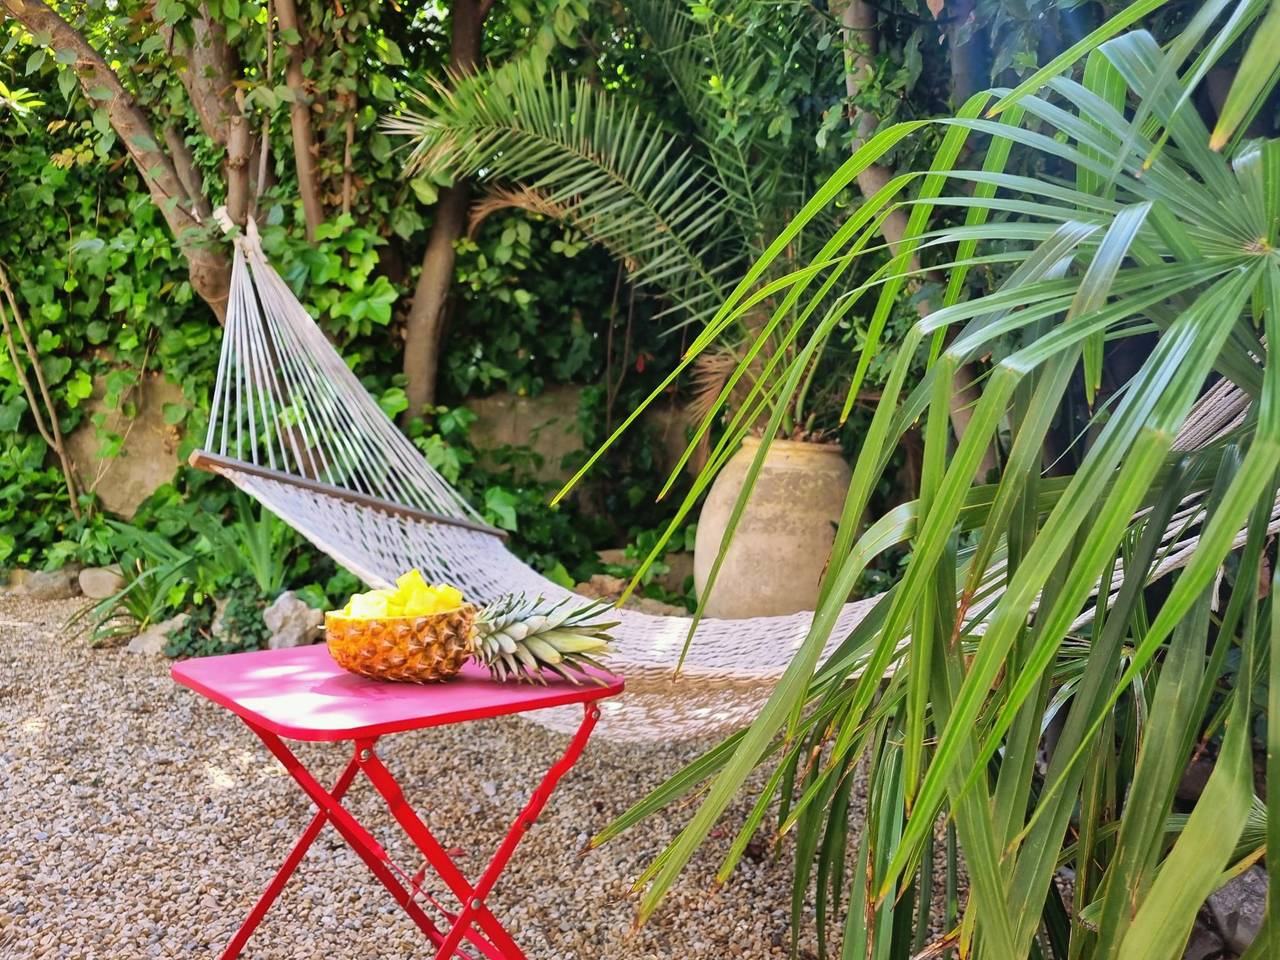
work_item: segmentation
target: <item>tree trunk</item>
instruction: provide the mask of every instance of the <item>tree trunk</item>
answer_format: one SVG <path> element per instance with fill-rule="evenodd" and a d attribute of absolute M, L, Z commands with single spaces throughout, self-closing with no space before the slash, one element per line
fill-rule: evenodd
<path fill-rule="evenodd" d="M 455 259 L 455 244 L 465 231 L 469 189 L 465 180 L 459 179 L 451 186 L 440 191 L 421 271 L 406 321 L 404 369 L 408 404 L 404 416 L 411 419 L 435 401 L 441 333 L 446 302 L 452 282 Z M 480 58 L 484 20 L 490 5 L 489 0 L 454 0 L 451 11 L 451 67 L 458 75 L 472 72 Z"/>
<path fill-rule="evenodd" d="M 859 93 L 862 78 L 874 72 L 871 56 L 876 40 L 876 9 L 864 0 L 849 0 L 840 13 L 846 54 L 845 84 L 848 97 L 853 98 Z M 958 443 L 972 418 L 973 408 L 981 394 L 975 383 L 977 371 L 967 363 L 958 369 L 952 393 L 949 418 Z M 892 177 L 891 171 L 878 164 L 869 164 L 856 178 L 861 193 L 868 199 L 888 184 Z M 882 223 L 881 232 L 895 257 L 907 230 L 908 217 L 900 208 L 891 212 Z M 851 146 L 852 153 L 861 148 L 874 132 L 879 120 L 867 112 L 851 108 L 851 119 L 855 133 Z M 988 447 L 977 473 L 977 482 L 984 482 L 990 472 L 999 466 L 994 447 Z M 916 307 L 923 318 L 932 312 L 932 305 L 922 299 Z M 921 264 L 917 253 L 911 252 L 908 267 L 913 272 L 920 270 Z"/>
<path fill-rule="evenodd" d="M 72 67 L 87 98 L 105 107 L 110 121 L 187 260 L 193 289 L 211 306 L 220 321 L 224 320 L 230 277 L 230 261 L 224 253 L 208 246 L 198 218 L 203 216 L 200 203 L 192 198 L 173 160 L 159 145 L 160 141 L 146 113 L 122 85 L 116 74 L 87 40 L 41 0 L 0 0 L 0 6 L 35 34 L 49 37 L 49 46 L 56 52 L 68 52 L 75 57 Z M 106 97 L 100 100 L 91 93 L 106 90 Z"/>
<path fill-rule="evenodd" d="M 315 168 L 316 149 L 313 140 L 310 107 L 304 84 L 303 64 L 304 54 L 300 42 L 295 44 L 286 42 L 288 56 L 286 62 L 286 82 L 293 95 L 290 110 L 291 128 L 297 177 L 304 213 L 307 242 L 314 242 L 316 229 L 325 219 L 319 180 Z M 281 31 L 291 30 L 302 36 L 294 0 L 276 0 L 276 9 Z"/>

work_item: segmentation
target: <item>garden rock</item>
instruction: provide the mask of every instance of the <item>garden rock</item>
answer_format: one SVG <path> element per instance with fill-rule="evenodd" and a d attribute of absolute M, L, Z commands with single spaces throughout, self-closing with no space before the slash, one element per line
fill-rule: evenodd
<path fill-rule="evenodd" d="M 270 649 L 294 647 L 314 642 L 324 619 L 323 612 L 312 608 L 292 591 L 285 591 L 262 612 L 263 621 L 271 632 L 268 642 Z"/>
<path fill-rule="evenodd" d="M 1218 960 L 1222 957 L 1225 946 L 1221 938 L 1214 932 L 1205 927 L 1201 921 L 1197 920 L 1181 960 Z"/>
<path fill-rule="evenodd" d="M 574 592 L 581 596 L 593 599 L 602 599 L 615 600 L 621 596 L 627 585 L 627 580 L 605 574 L 596 574 L 588 580 L 575 586 Z M 683 608 L 664 603 L 658 600 L 632 594 L 622 606 L 657 616 L 687 616 L 688 612 Z"/>
<path fill-rule="evenodd" d="M 0 589 L 0 593 L 11 594 L 22 594 L 26 582 L 33 572 L 23 568 L 16 568 L 7 572 L 6 577 L 6 583 Z"/>
<path fill-rule="evenodd" d="M 1266 904 L 1268 885 L 1267 873 L 1255 865 L 1247 872 L 1234 879 L 1210 896 L 1207 902 L 1219 932 L 1231 949 L 1239 953 L 1245 951 L 1257 936 L 1262 927 Z"/>
<path fill-rule="evenodd" d="M 67 437 L 67 448 L 84 488 L 95 493 L 108 511 L 132 518 L 140 503 L 160 486 L 171 479 L 180 464 L 177 452 L 181 439 L 180 428 L 165 421 L 165 407 L 187 406 L 181 387 L 157 375 L 148 375 L 131 393 L 130 410 L 137 415 L 131 419 L 122 411 L 107 403 L 106 378 L 95 378 L 91 397 L 81 406 L 84 411 L 83 424 Z M 104 429 L 125 437 L 119 455 L 104 460 L 100 455 L 102 443 L 93 419 L 98 415 L 105 417 Z"/>
<path fill-rule="evenodd" d="M 78 584 L 81 592 L 85 597 L 97 600 L 106 599 L 115 595 L 124 587 L 124 580 L 119 566 L 113 565 L 106 567 L 92 567 L 81 570 L 78 576 Z"/>
<path fill-rule="evenodd" d="M 150 655 L 162 655 L 168 642 L 168 633 L 185 626 L 188 619 L 188 614 L 182 613 L 171 618 L 152 625 L 132 638 L 125 649 L 129 652 Z"/>
<path fill-rule="evenodd" d="M 39 600 L 58 600 L 71 598 L 79 595 L 80 589 L 78 582 L 79 569 L 71 565 L 55 571 L 31 571 L 19 588 L 14 591 Z"/>

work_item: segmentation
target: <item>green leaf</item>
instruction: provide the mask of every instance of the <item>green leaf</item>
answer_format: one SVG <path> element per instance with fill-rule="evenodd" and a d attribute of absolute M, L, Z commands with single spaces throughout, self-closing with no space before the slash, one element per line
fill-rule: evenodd
<path fill-rule="evenodd" d="M 176 425 L 182 422 L 186 417 L 189 411 L 185 405 L 180 403 L 167 402 L 162 405 L 162 414 L 164 422 L 168 425 Z"/>
<path fill-rule="evenodd" d="M 388 102 L 396 99 L 396 91 L 393 83 L 385 74 L 375 73 L 369 77 L 370 87 L 373 95 L 376 99 Z"/>
<path fill-rule="evenodd" d="M 515 495 L 507 489 L 499 487 L 490 487 L 485 490 L 485 506 L 486 514 L 499 526 L 509 531 L 518 531 L 518 523 L 516 511 L 517 499 Z"/>
<path fill-rule="evenodd" d="M 426 205 L 434 204 L 438 198 L 438 189 L 427 177 L 419 176 L 409 180 L 409 185 L 420 202 Z"/>

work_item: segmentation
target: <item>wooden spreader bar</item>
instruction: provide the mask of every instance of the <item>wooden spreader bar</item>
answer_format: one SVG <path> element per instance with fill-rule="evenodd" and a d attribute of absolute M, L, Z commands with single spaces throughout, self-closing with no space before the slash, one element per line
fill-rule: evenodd
<path fill-rule="evenodd" d="M 224 456 L 197 449 L 190 454 L 188 462 L 192 467 L 223 476 L 229 471 L 239 472 L 295 487 L 308 492 L 341 500 L 390 514 L 427 522 L 448 525 L 483 533 L 505 540 L 510 536 L 506 531 L 478 522 L 446 516 L 351 490 L 325 482 L 298 476 L 234 458 Z"/>

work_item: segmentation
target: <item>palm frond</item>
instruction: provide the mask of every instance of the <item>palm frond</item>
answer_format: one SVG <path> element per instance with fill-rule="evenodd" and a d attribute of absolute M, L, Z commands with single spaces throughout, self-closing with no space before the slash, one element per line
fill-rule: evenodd
<path fill-rule="evenodd" d="M 1280 364 L 1270 348 L 1280 337 L 1280 141 L 1229 144 L 1219 156 L 1180 76 L 1185 51 L 1166 52 L 1145 32 L 1111 38 L 1081 80 L 1053 78 L 1046 92 L 1028 87 L 996 122 L 982 118 L 989 94 L 949 119 L 933 168 L 899 176 L 854 212 L 809 262 L 770 272 L 858 173 L 924 124 L 901 124 L 876 132 L 765 250 L 694 344 L 686 364 L 714 350 L 718 333 L 769 302 L 760 337 L 795 345 L 760 366 L 749 343 L 703 418 L 724 415 L 733 378 L 754 374 L 704 472 L 712 471 L 750 421 L 772 408 L 757 466 L 808 359 L 855 304 L 872 297 L 881 313 L 915 274 L 900 254 L 853 285 L 838 282 L 873 249 L 880 221 L 893 209 L 909 213 L 908 248 L 930 253 L 949 280 L 944 301 L 896 346 L 867 341 L 860 367 L 887 351 L 891 371 L 859 452 L 822 596 L 808 635 L 753 726 L 697 771 L 707 781 L 701 806 L 646 873 L 641 918 L 649 915 L 758 766 L 772 767 L 755 809 L 780 798 L 786 826 L 803 832 L 793 907 L 802 911 L 816 881 L 817 913 L 830 913 L 832 874 L 846 870 L 859 915 L 844 926 L 848 955 L 906 956 L 918 933 L 937 818 L 953 822 L 971 886 L 956 940 L 974 958 L 1179 956 L 1200 903 L 1236 861 L 1254 804 L 1248 749 L 1252 690 L 1277 653 L 1275 597 L 1258 595 L 1267 538 L 1279 527 Z M 1137 335 L 1153 340 L 1136 369 L 1093 414 L 1072 475 L 1046 477 L 1039 459 L 1052 423 L 1081 369 L 1096 377 L 1100 350 Z M 825 665 L 819 659 L 840 610 L 871 559 L 908 541 L 912 550 L 901 579 Z M 919 500 L 869 525 L 864 514 L 898 440 L 919 423 L 926 439 Z M 1224 731 L 1219 768 L 1172 845 L 1165 827 L 1188 752 Z M 845 864 L 840 779 L 857 762 L 869 762 L 876 778 L 853 863 Z M 948 401 L 958 367 L 988 355 L 993 363 L 963 438 L 949 443 Z M 1009 436 L 1009 461 L 995 485 L 973 488 L 975 465 L 1000 432 Z M 1078 887 L 1071 911 L 1054 883 L 1075 817 L 1085 816 L 1074 858 Z M 1039 754 L 1046 715 L 1071 708 L 1046 769 Z M 1005 171 L 1010 156 L 1026 167 L 1070 172 L 1042 182 Z M 968 211 L 962 226 L 930 229 L 934 211 L 950 206 Z M 987 147 L 981 171 L 958 166 L 961 146 Z M 967 298 L 964 277 L 981 270 L 997 281 Z M 906 374 L 922 357 L 933 361 L 914 388 Z M 792 770 L 794 748 L 815 759 L 802 775 Z M 1168 578 L 1156 604 L 1146 590 L 1155 577 Z M 734 512 L 752 495 L 749 471 Z M 885 917 L 862 933 L 862 918 Z"/>
<path fill-rule="evenodd" d="M 714 313 L 725 296 L 723 273 L 732 261 L 717 257 L 713 250 L 722 240 L 721 196 L 702 160 L 639 108 L 587 83 L 521 61 L 456 80 L 453 87 L 437 82 L 419 96 L 418 109 L 385 121 L 386 130 L 410 138 L 412 148 L 406 163 L 406 176 L 472 177 L 494 185 L 544 213 L 560 215 L 626 264 L 633 282 L 662 294 L 688 320 L 702 320 Z"/>

